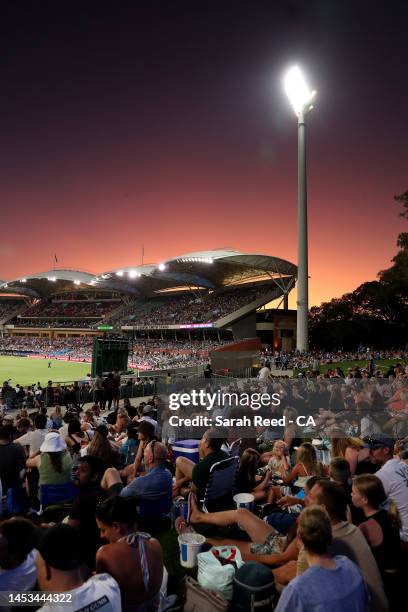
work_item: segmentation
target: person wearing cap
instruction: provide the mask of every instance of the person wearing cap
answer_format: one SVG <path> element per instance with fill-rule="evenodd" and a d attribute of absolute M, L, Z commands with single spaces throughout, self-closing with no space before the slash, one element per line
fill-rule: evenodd
<path fill-rule="evenodd" d="M 45 435 L 44 441 L 36 455 L 28 459 L 26 464 L 28 468 L 37 468 L 39 473 L 39 486 L 44 485 L 58 485 L 65 484 L 71 481 L 72 460 L 69 452 L 67 452 L 67 447 L 65 442 L 61 435 L 57 432 L 51 432 Z"/>
<path fill-rule="evenodd" d="M 375 473 L 383 484 L 385 493 L 389 499 L 395 503 L 399 513 L 402 525 L 400 533 L 403 548 L 408 551 L 408 465 L 403 462 L 398 458 L 394 458 L 394 440 L 391 438 L 382 438 L 378 439 L 366 438 L 365 441 L 369 448 L 372 462 L 382 467 Z"/>
<path fill-rule="evenodd" d="M 45 592 L 70 594 L 71 602 L 60 604 L 53 602 L 47 603 L 41 607 L 39 612 L 72 612 L 80 610 L 98 610 L 98 612 L 121 612 L 121 598 L 119 586 L 113 577 L 105 573 L 91 576 L 86 582 L 83 578 L 83 544 L 80 535 L 74 528 L 64 524 L 59 524 L 49 528 L 36 530 L 32 539 L 34 547 L 37 551 L 36 562 L 39 588 Z"/>
<path fill-rule="evenodd" d="M 142 413 L 142 417 L 139 419 L 139 423 L 140 422 L 146 421 L 150 423 L 154 426 L 155 434 L 155 436 L 158 432 L 158 425 L 157 421 L 153 418 L 154 411 L 154 407 L 150 404 L 146 404 L 143 409 Z"/>

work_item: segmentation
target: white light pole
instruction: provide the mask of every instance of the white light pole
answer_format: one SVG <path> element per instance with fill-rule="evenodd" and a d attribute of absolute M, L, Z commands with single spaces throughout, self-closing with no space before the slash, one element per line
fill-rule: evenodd
<path fill-rule="evenodd" d="M 305 116 L 313 107 L 312 101 L 317 93 L 309 89 L 300 68 L 296 66 L 289 69 L 284 78 L 284 88 L 287 95 L 298 119 L 298 263 L 297 286 L 297 331 L 296 348 L 300 351 L 308 351 L 309 346 L 308 341 L 308 235 L 307 202 L 306 158 L 305 135 Z"/>

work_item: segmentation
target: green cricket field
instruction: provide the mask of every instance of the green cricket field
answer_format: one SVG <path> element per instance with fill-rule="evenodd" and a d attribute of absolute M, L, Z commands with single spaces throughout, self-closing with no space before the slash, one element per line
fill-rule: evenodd
<path fill-rule="evenodd" d="M 57 360 L 45 358 L 37 359 L 23 357 L 5 356 L 0 356 L 0 385 L 3 381 L 11 379 L 10 382 L 14 387 L 17 383 L 23 386 L 40 382 L 42 386 L 51 380 L 55 383 L 62 382 L 74 381 L 82 379 L 91 371 L 91 364 Z M 51 367 L 47 367 L 50 362 Z"/>

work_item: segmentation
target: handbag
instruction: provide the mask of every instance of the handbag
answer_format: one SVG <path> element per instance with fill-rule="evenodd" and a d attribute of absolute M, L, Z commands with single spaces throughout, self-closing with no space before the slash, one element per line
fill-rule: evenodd
<path fill-rule="evenodd" d="M 224 598 L 215 592 L 202 587 L 196 580 L 190 576 L 185 576 L 186 600 L 183 610 L 186 612 L 227 612 L 229 608 L 229 602 Z"/>

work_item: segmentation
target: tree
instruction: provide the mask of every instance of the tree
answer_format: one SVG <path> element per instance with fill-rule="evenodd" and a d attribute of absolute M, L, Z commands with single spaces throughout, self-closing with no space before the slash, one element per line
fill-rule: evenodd
<path fill-rule="evenodd" d="M 404 217 L 404 218 L 408 219 L 408 191 L 407 191 L 399 195 L 395 196 L 394 195 L 394 199 L 398 204 L 398 205 L 402 204 L 403 208 L 404 209 L 400 212 L 400 216 Z"/>
<path fill-rule="evenodd" d="M 348 349 L 354 348 L 360 343 L 384 348 L 395 346 L 405 347 L 408 340 L 408 232 L 398 234 L 397 243 L 399 250 L 392 260 L 393 264 L 389 269 L 379 272 L 377 281 L 366 282 L 352 292 L 311 309 L 309 315 L 311 345 L 331 349 L 342 347 Z M 401 216 L 408 220 L 408 191 L 393 198 L 398 203 L 404 207 Z"/>

